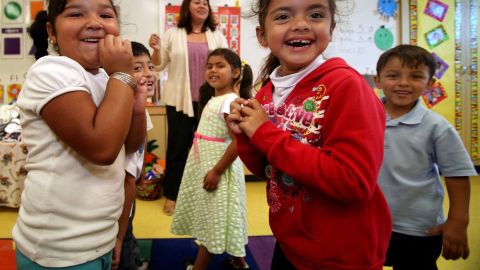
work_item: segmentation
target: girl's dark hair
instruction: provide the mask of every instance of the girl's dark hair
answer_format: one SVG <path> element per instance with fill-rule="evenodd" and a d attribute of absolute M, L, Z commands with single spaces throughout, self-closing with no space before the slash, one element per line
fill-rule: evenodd
<path fill-rule="evenodd" d="M 149 50 L 142 44 L 138 42 L 132 41 L 131 40 L 131 44 L 133 56 L 140 56 L 145 55 L 151 58 L 151 56 Z"/>
<path fill-rule="evenodd" d="M 52 26 L 52 31 L 56 34 L 55 23 L 56 19 L 64 10 L 68 0 L 48 0 L 48 11 L 40 11 L 36 16 L 35 20 L 30 27 L 30 35 L 33 40 L 33 43 L 35 47 L 35 57 L 37 60 L 42 57 L 48 54 L 47 50 L 48 46 L 48 34 L 46 25 L 48 21 Z M 111 0 L 110 2 L 116 15 L 118 16 L 115 6 Z"/>
<path fill-rule="evenodd" d="M 35 48 L 35 59 L 38 59 L 44 56 L 48 55 L 47 48 L 48 50 L 48 33 L 46 28 L 46 24 L 48 20 L 48 16 L 45 10 L 37 13 L 35 20 L 30 27 L 29 33 L 31 38 L 33 39 L 33 44 Z"/>
<path fill-rule="evenodd" d="M 266 17 L 268 13 L 268 8 L 271 0 L 257 0 L 256 4 L 252 8 L 251 13 L 249 17 L 258 17 L 259 26 L 264 33 L 266 31 L 265 27 L 265 23 Z M 258 80 L 262 82 L 265 82 L 276 67 L 280 66 L 280 62 L 277 57 L 270 53 L 267 57 L 263 66 L 262 67 Z M 335 0 L 329 0 L 329 9 L 331 17 L 331 33 L 333 32 L 335 25 L 335 15 L 337 11 L 336 2 Z"/>
<path fill-rule="evenodd" d="M 403 45 L 399 45 L 387 51 L 382 54 L 377 62 L 376 70 L 378 77 L 382 71 L 389 60 L 396 57 L 399 58 L 402 64 L 410 68 L 415 68 L 421 65 L 427 66 L 429 70 L 429 80 L 434 76 L 437 64 L 435 59 L 430 52 L 425 49 L 418 46 L 405 44 Z"/>
<path fill-rule="evenodd" d="M 191 26 L 192 19 L 189 7 L 192 0 L 183 0 L 180 11 L 177 27 L 185 29 L 189 35 L 192 31 L 192 24 Z M 216 27 L 216 23 L 215 22 L 214 17 L 211 6 L 210 5 L 210 1 L 207 1 L 209 12 L 208 16 L 202 27 L 202 32 L 205 32 L 207 30 L 207 26 L 211 31 L 215 31 Z"/>
<path fill-rule="evenodd" d="M 232 84 L 240 83 L 240 92 L 239 94 L 241 98 L 247 99 L 251 97 L 251 92 L 253 80 L 253 74 L 252 70 L 250 66 L 244 62 L 242 63 L 241 59 L 236 53 L 229 49 L 225 48 L 219 48 L 214 50 L 209 54 L 208 59 L 213 56 L 222 56 L 227 62 L 231 67 L 232 71 L 236 69 L 240 69 L 240 74 L 238 78 Z M 215 93 L 215 89 L 206 82 L 200 87 L 199 115 L 201 115 L 202 110 L 209 100 L 213 97 Z"/>

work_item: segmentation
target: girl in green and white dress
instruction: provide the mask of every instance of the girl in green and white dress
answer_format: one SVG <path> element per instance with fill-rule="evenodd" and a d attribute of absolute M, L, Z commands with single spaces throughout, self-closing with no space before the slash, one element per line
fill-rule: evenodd
<path fill-rule="evenodd" d="M 201 87 L 200 92 L 201 119 L 187 160 L 173 217 L 171 232 L 178 235 L 192 235 L 199 244 L 199 249 L 195 263 L 195 269 L 206 269 L 213 256 L 226 252 L 232 256 L 230 263 L 237 268 L 249 268 L 244 259 L 247 241 L 246 208 L 246 199 L 243 166 L 237 154 L 236 145 L 225 121 L 225 117 L 229 112 L 231 102 L 238 97 L 249 98 L 252 84 L 253 75 L 250 67 L 241 61 L 238 55 L 229 49 L 216 49 L 209 54 L 205 74 L 206 83 Z M 193 264 L 186 268 L 191 269 Z"/>

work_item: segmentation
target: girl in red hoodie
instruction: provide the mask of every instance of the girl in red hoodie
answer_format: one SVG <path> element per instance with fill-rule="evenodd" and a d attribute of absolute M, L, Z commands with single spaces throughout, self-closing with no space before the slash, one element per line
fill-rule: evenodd
<path fill-rule="evenodd" d="M 382 105 L 361 75 L 339 58 L 325 59 L 322 54 L 331 40 L 335 24 L 334 16 L 336 9 L 335 0 L 258 0 L 255 11 L 261 24 L 257 29 L 257 37 L 261 45 L 270 49 L 271 53 L 262 71 L 263 87 L 253 100 L 237 99 L 231 106 L 232 111 L 228 118 L 229 127 L 236 133 L 238 152 L 245 165 L 256 175 L 268 180 L 267 190 L 271 228 L 277 240 L 271 269 L 373 270 L 382 269 L 391 229 L 391 219 L 385 199 L 377 183 L 377 176 L 382 163 L 385 116 Z"/>

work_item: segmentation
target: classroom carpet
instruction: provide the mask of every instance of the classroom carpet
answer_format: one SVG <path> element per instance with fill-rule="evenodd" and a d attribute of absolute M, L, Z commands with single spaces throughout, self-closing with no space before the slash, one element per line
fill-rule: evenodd
<path fill-rule="evenodd" d="M 139 241 L 142 256 L 151 260 L 150 270 L 169 270 L 182 269 L 182 263 L 186 256 L 194 257 L 195 249 L 192 239 L 185 237 L 180 237 L 169 233 L 171 218 L 162 213 L 163 199 L 152 201 L 145 201 L 137 200 L 137 209 L 134 221 L 134 232 Z M 247 246 L 247 260 L 253 269 L 265 270 L 270 269 L 270 262 L 275 242 L 268 224 L 268 209 L 265 196 L 265 182 L 247 182 L 247 213 L 249 236 L 249 242 Z M 480 269 L 480 177 L 471 177 L 471 184 L 470 223 L 468 229 L 470 256 L 467 260 L 446 260 L 441 257 L 438 261 L 438 267 L 442 270 L 475 270 Z M 11 232 L 17 216 L 17 209 L 0 207 L 0 270 L 15 270 L 14 247 L 11 238 Z M 167 249 L 176 242 L 185 253 L 177 256 L 175 265 L 181 268 L 171 268 L 162 266 L 165 260 L 170 261 L 171 257 L 168 252 L 177 253 L 175 248 Z M 224 269 L 220 257 L 211 269 Z M 448 197 L 445 201 L 445 209 L 448 209 Z M 388 266 L 383 270 L 392 270 Z"/>

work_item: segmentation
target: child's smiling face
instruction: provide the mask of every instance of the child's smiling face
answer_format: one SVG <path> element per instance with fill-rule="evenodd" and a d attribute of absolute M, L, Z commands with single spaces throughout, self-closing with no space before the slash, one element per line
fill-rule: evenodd
<path fill-rule="evenodd" d="M 55 21 L 55 27 L 47 23 L 47 28 L 50 38 L 56 41 L 58 45 L 60 55 L 68 57 L 76 61 L 87 70 L 92 70 L 100 67 L 99 50 L 99 41 L 109 34 L 119 36 L 119 26 L 118 19 L 113 6 L 109 0 L 69 0 L 66 5 L 62 13 L 58 15 Z"/>
<path fill-rule="evenodd" d="M 273 55 L 279 58 L 281 66 L 280 72 L 282 76 L 292 74 L 307 66 L 318 56 L 325 50 L 332 39 L 332 32 L 335 26 L 332 23 L 332 14 L 330 14 L 329 0 L 272 0 L 269 5 L 264 25 L 264 30 L 257 28 L 257 37 L 261 45 L 265 47 L 269 47 Z"/>
<path fill-rule="evenodd" d="M 149 56 L 143 54 L 138 56 L 134 56 L 134 77 L 138 85 L 142 79 L 143 77 L 146 81 L 147 85 L 147 91 L 149 94 L 153 92 L 156 79 L 155 68 Z"/>
<path fill-rule="evenodd" d="M 233 90 L 233 84 L 240 74 L 240 70 L 238 68 L 233 70 L 232 71 L 232 67 L 223 56 L 219 55 L 213 55 L 208 58 L 206 68 L 205 74 L 205 78 L 208 84 L 217 90 L 229 89 Z"/>
<path fill-rule="evenodd" d="M 429 77 L 429 69 L 426 65 L 422 64 L 412 67 L 410 67 L 403 63 L 399 57 L 393 57 L 387 61 L 380 73 L 375 77 L 375 81 L 377 88 L 382 89 L 385 96 L 385 106 L 388 112 L 393 111 L 405 113 L 409 111 L 415 104 L 424 91 L 433 84 L 434 80 Z"/>

